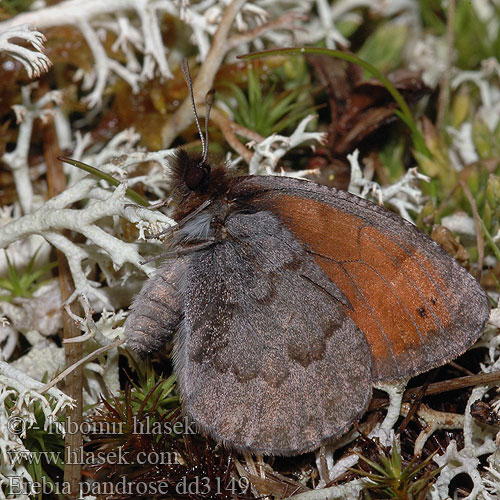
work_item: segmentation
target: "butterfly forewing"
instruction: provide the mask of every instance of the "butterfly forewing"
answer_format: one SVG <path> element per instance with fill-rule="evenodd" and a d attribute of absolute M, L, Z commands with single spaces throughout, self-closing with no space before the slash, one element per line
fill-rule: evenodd
<path fill-rule="evenodd" d="M 378 206 L 349 193 L 310 182 L 280 177 L 255 177 L 244 178 L 235 187 L 233 195 L 261 210 L 269 210 L 279 218 L 297 239 L 305 245 L 308 253 L 348 299 L 352 307 L 344 309 L 363 332 L 370 346 L 373 360 L 373 377 L 375 381 L 394 380 L 415 375 L 451 360 L 465 351 L 480 335 L 488 317 L 489 305 L 486 295 L 476 280 L 438 245 L 409 222 Z"/>

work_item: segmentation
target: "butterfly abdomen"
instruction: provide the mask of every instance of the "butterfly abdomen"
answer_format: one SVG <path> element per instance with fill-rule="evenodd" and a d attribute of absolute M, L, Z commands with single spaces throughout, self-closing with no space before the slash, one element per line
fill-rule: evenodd
<path fill-rule="evenodd" d="M 147 280 L 141 291 L 135 298 L 125 325 L 125 334 L 128 346 L 142 358 L 159 350 L 172 336 L 180 323 L 182 315 L 182 307 L 181 292 L 183 279 L 188 259 L 187 257 L 169 260 L 160 268 L 155 276 Z"/>

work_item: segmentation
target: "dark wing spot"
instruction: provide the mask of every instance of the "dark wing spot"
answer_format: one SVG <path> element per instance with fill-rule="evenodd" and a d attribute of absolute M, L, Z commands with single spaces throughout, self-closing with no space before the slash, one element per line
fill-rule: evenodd
<path fill-rule="evenodd" d="M 423 306 L 419 308 L 418 307 L 417 311 L 420 317 L 424 318 L 427 317 L 427 312 L 424 306 Z"/>

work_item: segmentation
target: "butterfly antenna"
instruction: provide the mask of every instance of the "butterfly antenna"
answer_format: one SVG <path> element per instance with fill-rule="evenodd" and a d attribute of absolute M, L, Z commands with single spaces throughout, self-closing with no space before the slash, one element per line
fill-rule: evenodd
<path fill-rule="evenodd" d="M 200 123 L 198 115 L 194 98 L 192 79 L 190 73 L 188 63 L 186 58 L 183 58 L 181 64 L 181 68 L 183 72 L 186 83 L 187 83 L 190 94 L 192 106 L 193 111 L 200 138 L 202 143 L 202 154 L 203 162 L 206 158 L 207 154 L 207 143 L 203 134 Z"/>
<path fill-rule="evenodd" d="M 206 95 L 206 104 L 205 127 L 205 145 L 202 158 L 203 163 L 206 160 L 208 152 L 208 145 L 209 141 L 208 136 L 208 126 L 210 113 L 214 99 L 215 93 L 215 89 L 211 89 Z"/>

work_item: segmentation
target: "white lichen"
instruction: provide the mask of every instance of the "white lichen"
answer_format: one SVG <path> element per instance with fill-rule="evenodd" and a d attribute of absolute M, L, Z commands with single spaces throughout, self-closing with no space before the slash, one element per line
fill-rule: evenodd
<path fill-rule="evenodd" d="M 307 125 L 316 117 L 313 115 L 309 115 L 301 121 L 290 137 L 273 134 L 260 143 L 252 141 L 246 145 L 254 149 L 254 153 L 249 164 L 249 173 L 252 175 L 273 174 L 279 161 L 287 152 L 301 144 L 311 141 L 316 141 L 320 143 L 324 143 L 326 139 L 326 134 L 322 133 L 306 131 Z M 286 173 L 289 175 L 300 177 L 309 172 Z"/>
<path fill-rule="evenodd" d="M 31 79 L 48 70 L 51 63 L 43 53 L 44 29 L 68 25 L 81 32 L 93 56 L 89 73 L 78 67 L 74 76 L 90 109 L 75 126 L 60 107 L 61 92 L 48 92 L 33 103 L 30 84 L 21 90 L 22 102 L 12 108 L 19 125 L 16 147 L 2 156 L 3 163 L 11 169 L 19 201 L 10 207 L 0 207 L 0 246 L 21 269 L 43 243 L 36 262 L 46 263 L 53 246 L 66 255 L 76 287 L 70 299 L 81 297 L 84 313 L 81 317 L 73 315 L 83 334 L 75 340 L 83 343 L 84 355 L 111 343 L 123 333 L 116 325 L 126 314 L 118 308 L 128 304 L 131 296 L 155 267 L 142 264 L 143 254 L 161 247 L 160 242 L 124 242 L 119 223 L 126 220 L 139 230 L 139 239 L 174 222 L 161 212 L 131 206 L 125 188 L 139 186 L 158 199 L 168 198 L 169 149 L 150 153 L 138 147 L 139 135 L 130 129 L 119 132 L 106 144 L 97 142 L 90 133 L 83 135 L 77 128 L 91 128 L 100 112 L 107 86 L 120 79 L 128 83 L 134 92 L 152 78 L 169 79 L 184 53 L 164 44 L 162 18 L 165 13 L 185 25 L 199 61 L 206 62 L 229 2 L 225 0 L 197 2 L 161 0 L 67 0 L 48 7 L 43 1 L 33 2 L 32 10 L 0 23 L 0 51 L 21 63 Z M 311 45 L 322 40 L 330 48 L 350 43 L 342 33 L 342 24 L 361 25 L 364 13 L 384 18 L 389 22 L 409 25 L 412 35 L 404 55 L 411 68 L 423 71 L 424 81 L 435 88 L 448 64 L 446 38 L 422 31 L 419 3 L 411 0 L 340 0 L 332 3 L 324 0 L 257 0 L 241 3 L 207 80 L 213 77 L 222 62 L 234 62 L 234 56 L 254 49 L 295 44 Z M 51 338 L 60 327 L 61 301 L 55 280 L 29 300 L 0 303 L 0 315 L 9 319 L 0 325 L 0 452 L 0 500 L 9 474 L 31 479 L 25 468 L 5 462 L 6 449 L 23 450 L 22 436 L 7 433 L 6 420 L 18 414 L 29 424 L 33 422 L 33 403 L 40 401 L 47 418 L 71 403 L 54 387 L 45 395 L 38 394 L 40 372 L 53 373 L 64 366 L 63 350 Z M 463 471 L 470 476 L 474 487 L 469 498 L 495 499 L 500 493 L 499 439 L 494 430 L 478 426 L 470 415 L 470 404 L 485 395 L 489 387 L 475 387 L 464 415 L 453 416 L 421 406 L 415 415 L 424 428 L 415 446 L 418 453 L 431 433 L 450 427 L 464 428 L 465 446 L 459 451 L 453 441 L 436 461 L 442 467 L 431 498 L 447 498 L 451 480 Z M 46 202 L 34 189 L 30 172 L 46 173 L 45 163 L 30 164 L 33 125 L 49 116 L 53 117 L 60 149 L 73 151 L 71 156 L 111 174 L 122 183 L 116 188 L 75 168 L 64 166 L 69 188 Z M 423 198 L 417 182 L 428 179 L 413 169 L 393 185 L 383 187 L 373 181 L 371 168 L 361 169 L 357 151 L 348 157 L 352 170 L 350 191 L 391 207 L 408 219 L 422 208 Z M 493 57 L 482 61 L 480 70 L 460 71 L 453 67 L 450 75 L 452 92 L 467 86 L 478 90 L 479 102 L 474 119 L 481 119 L 493 133 L 500 117 L 499 60 Z M 308 116 L 289 137 L 276 134 L 250 146 L 254 153 L 249 166 L 251 174 L 283 174 L 277 166 L 287 152 L 298 145 L 325 140 L 321 133 L 305 131 L 312 118 Z M 346 455 L 335 463 L 333 446 L 324 451 L 325 474 L 316 490 L 294 497 L 299 499 L 358 498 L 362 485 L 359 480 L 330 488 L 323 487 L 358 462 L 356 454 Z M 116 393 L 119 389 L 117 348 L 113 348 L 106 356 L 85 364 L 84 402 L 95 403 L 104 389 Z M 474 123 L 468 116 L 458 128 L 448 127 L 450 138 L 449 159 L 458 171 L 481 158 L 473 139 Z M 401 403 L 402 386 L 393 393 L 385 420 L 369 433 L 391 446 L 396 420 L 409 409 Z M 500 325 L 497 309 L 491 315 L 489 328 L 478 345 L 487 348 L 483 371 L 500 369 L 500 341 L 494 328 Z M 499 23 L 492 2 L 472 0 L 477 15 L 489 26 L 485 34 L 490 42 L 498 35 Z M 472 236 L 476 233 L 472 219 L 463 213 L 442 219 L 448 226 Z M 1 361 L 13 358 L 21 334 L 33 347 L 9 365 Z M 135 165 L 149 163 L 149 173 L 133 176 Z M 356 430 L 337 444 L 343 446 L 356 438 Z M 6 398 L 14 398 L 14 414 L 4 406 Z M 66 230 L 77 232 L 80 243 L 62 232 Z M 31 48 L 18 46 L 14 39 L 22 38 Z M 0 270 L 6 270 L 6 258 L 0 254 Z M 97 270 L 103 279 L 102 286 L 93 280 Z M 105 49 L 107 37 L 115 38 L 110 49 Z M 101 311 L 101 319 L 94 324 L 92 314 Z M 174 127 L 169 145 L 180 131 Z M 291 175 L 302 176 L 309 172 L 303 171 Z M 480 466 L 485 458 L 488 468 Z"/>
<path fill-rule="evenodd" d="M 161 16 L 166 13 L 187 24 L 192 32 L 191 41 L 197 47 L 202 61 L 207 54 L 212 40 L 227 4 L 223 1 L 191 3 L 179 3 L 168 0 L 113 0 L 104 2 L 97 0 L 66 0 L 50 6 L 43 5 L 29 12 L 22 13 L 14 18 L 0 23 L 0 35 L 5 37 L 4 47 L 28 68 L 44 65 L 48 67 L 51 63 L 44 55 L 7 43 L 10 36 L 23 36 L 37 48 L 41 47 L 42 35 L 38 32 L 30 33 L 26 25 L 36 25 L 39 30 L 60 26 L 72 26 L 82 33 L 94 59 L 94 66 L 89 74 L 80 69 L 75 76 L 76 80 L 82 82 L 82 88 L 90 93 L 84 98 L 90 109 L 101 105 L 106 85 L 117 77 L 126 81 L 131 87 L 133 92 L 137 92 L 141 83 L 156 77 L 172 78 L 169 59 L 178 60 L 179 56 L 163 44 L 161 26 Z M 269 17 L 269 3 L 263 0 L 259 2 L 246 2 L 236 17 L 235 27 L 240 33 L 262 25 Z M 109 55 L 102 43 L 109 33 L 117 37 Z M 126 56 L 125 64 L 120 63 L 113 55 L 119 50 Z M 9 35 L 9 30 L 13 30 L 19 35 Z M 296 7 L 301 6 L 301 2 L 296 0 Z M 281 13 L 278 7 L 275 13 Z"/>
<path fill-rule="evenodd" d="M 435 431 L 442 429 L 462 429 L 464 424 L 464 415 L 447 412 L 436 411 L 421 402 L 416 412 L 417 419 L 423 428 L 419 435 L 415 441 L 414 452 L 415 456 L 420 457 L 427 441 Z M 410 403 L 404 403 L 401 408 L 401 414 L 407 416 L 411 408 Z"/>
<path fill-rule="evenodd" d="M 348 154 L 347 157 L 351 166 L 351 177 L 348 191 L 376 202 L 380 205 L 389 204 L 396 209 L 404 219 L 414 222 L 409 212 L 419 212 L 423 205 L 423 198 L 421 190 L 417 186 L 419 181 L 429 182 L 430 178 L 418 172 L 416 168 L 410 168 L 403 177 L 390 186 L 385 187 L 381 187 L 378 183 L 366 178 L 363 173 L 359 164 L 359 151 L 356 149 L 352 154 Z"/>
<path fill-rule="evenodd" d="M 19 126 L 16 148 L 11 152 L 4 153 L 1 160 L 9 167 L 12 172 L 17 191 L 21 196 L 19 198 L 23 213 L 28 214 L 32 209 L 34 193 L 30 177 L 28 158 L 34 121 L 38 119 L 45 121 L 47 117 L 53 115 L 54 111 L 52 108 L 47 109 L 46 106 L 51 103 L 55 105 L 60 105 L 62 98 L 62 91 L 50 91 L 46 93 L 34 103 L 31 100 L 31 91 L 36 83 L 21 88 L 22 104 L 13 106 Z"/>
<path fill-rule="evenodd" d="M 482 397 L 489 388 L 481 386 L 474 388 L 469 399 L 465 413 L 463 429 L 464 435 L 464 447 L 458 451 L 456 441 L 452 440 L 443 455 L 436 455 L 433 460 L 443 468 L 431 490 L 431 499 L 436 500 L 446 498 L 451 480 L 458 475 L 464 473 L 468 475 L 473 483 L 473 489 L 466 499 L 471 500 L 478 498 L 480 494 L 488 493 L 479 469 L 481 456 L 493 454 L 497 448 L 493 433 L 485 432 L 476 424 L 470 413 L 470 405 Z"/>
<path fill-rule="evenodd" d="M 44 396 L 38 392 L 44 385 L 40 382 L 30 377 L 10 364 L 0 361 L 0 499 L 6 499 L 4 487 L 9 484 L 9 477 L 23 478 L 27 483 L 32 483 L 33 479 L 21 462 L 15 459 L 21 454 L 29 454 L 30 452 L 24 445 L 23 440 L 26 436 L 27 430 L 36 424 L 34 411 L 35 405 L 39 405 L 44 415 L 44 429 L 64 435 L 64 427 L 57 422 L 57 415 L 73 405 L 73 400 L 53 386 Z M 7 408 L 6 404 L 7 400 L 11 401 Z"/>
<path fill-rule="evenodd" d="M 36 30 L 34 26 L 29 24 L 18 24 L 18 25 L 8 28 L 0 33 L 0 52 L 5 52 L 23 65 L 30 78 L 34 78 L 39 77 L 42 73 L 47 72 L 52 64 L 48 58 L 43 52 L 46 39 L 42 33 Z M 31 50 L 12 42 L 11 39 L 21 39 L 29 43 L 35 50 Z"/>
<path fill-rule="evenodd" d="M 119 216 L 134 224 L 142 224 L 146 221 L 152 224 L 172 224 L 171 220 L 160 212 L 138 209 L 130 205 L 126 197 L 127 182 L 123 181 L 117 188 L 106 189 L 98 179 L 87 174 L 58 195 L 47 201 L 32 213 L 19 218 L 0 228 L 0 248 L 4 248 L 33 234 L 37 234 L 66 255 L 75 284 L 75 290 L 67 302 L 81 295 L 98 299 L 109 308 L 113 308 L 108 297 L 98 289 L 99 285 L 88 278 L 84 265 L 90 260 L 105 268 L 110 261 L 116 271 L 129 263 L 149 275 L 155 270 L 151 265 L 143 264 L 143 258 L 139 253 L 138 243 L 126 243 L 99 225 L 99 221 L 110 217 Z M 159 160 L 163 162 L 169 151 L 150 154 L 138 152 L 128 160 L 124 147 L 124 137 L 116 137 L 94 159 L 98 161 L 108 161 L 110 152 L 118 152 L 115 148 L 119 143 L 122 150 L 120 156 L 100 165 L 101 170 L 110 174 L 118 173 L 124 177 L 127 168 L 142 161 Z M 76 245 L 59 231 L 66 229 L 76 231 L 86 237 L 88 244 Z M 68 207 L 84 199 L 90 199 L 85 208 L 77 210 Z M 96 256 L 89 244 L 98 246 L 99 250 Z"/>

